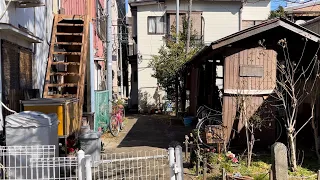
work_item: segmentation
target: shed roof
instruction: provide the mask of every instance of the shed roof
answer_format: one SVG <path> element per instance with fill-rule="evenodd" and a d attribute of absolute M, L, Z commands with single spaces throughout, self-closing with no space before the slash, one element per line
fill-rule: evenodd
<path fill-rule="evenodd" d="M 315 42 L 319 42 L 320 40 L 320 35 L 292 22 L 282 18 L 274 18 L 276 19 L 269 20 L 264 22 L 260 24 L 243 30 L 222 38 L 217 40 L 213 42 L 209 45 L 205 46 L 200 50 L 187 62 L 183 65 L 185 66 L 191 63 L 197 59 L 202 55 L 229 45 L 236 42 L 240 41 L 267 31 L 280 27 L 288 30 L 292 32 L 293 33 L 298 34 L 310 40 Z"/>
<path fill-rule="evenodd" d="M 314 18 L 310 20 L 303 24 L 302 25 L 304 28 L 306 26 L 317 22 L 320 21 L 320 16 L 315 18 Z"/>

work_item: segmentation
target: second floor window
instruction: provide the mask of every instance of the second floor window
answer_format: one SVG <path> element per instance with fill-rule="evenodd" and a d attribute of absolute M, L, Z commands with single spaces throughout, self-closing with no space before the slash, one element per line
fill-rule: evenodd
<path fill-rule="evenodd" d="M 164 16 L 149 16 L 148 19 L 148 33 L 151 34 L 164 34 L 165 32 L 166 27 L 165 26 L 165 20 Z"/>

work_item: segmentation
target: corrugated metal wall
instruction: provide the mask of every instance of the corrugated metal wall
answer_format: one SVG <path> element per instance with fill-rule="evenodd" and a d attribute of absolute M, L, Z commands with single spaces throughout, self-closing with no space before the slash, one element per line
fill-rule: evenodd
<path fill-rule="evenodd" d="M 274 89 L 276 82 L 276 52 L 273 50 L 268 50 L 261 48 L 253 48 L 244 50 L 236 51 L 230 55 L 225 58 L 224 77 L 224 90 L 258 90 L 255 92 L 259 93 L 259 91 Z M 237 112 L 238 105 L 237 100 L 237 94 L 231 94 L 223 96 L 223 123 L 227 128 L 226 137 L 228 141 L 230 137 L 233 138 L 232 129 L 239 132 L 243 127 L 243 123 L 241 121 Z M 240 70 L 240 65 L 252 65 L 263 66 L 263 77 L 240 77 L 239 68 Z M 248 113 L 247 117 L 252 116 L 259 109 L 264 102 L 264 98 L 267 98 L 268 96 L 259 95 L 257 96 L 250 96 L 250 104 L 251 109 L 246 113 Z M 271 141 L 273 136 L 274 138 L 274 127 L 272 130 L 268 130 L 268 132 L 273 132 L 270 136 Z"/>
<path fill-rule="evenodd" d="M 276 57 L 277 53 L 273 50 L 271 50 L 260 48 L 251 48 L 253 49 L 248 49 L 237 52 L 230 55 L 225 58 L 224 79 L 224 90 L 235 90 L 239 89 L 246 90 L 267 90 L 274 89 L 276 82 Z M 239 70 L 241 65 L 252 65 L 263 66 L 263 77 L 240 77 Z"/>
<path fill-rule="evenodd" d="M 15 44 L 8 41 L 2 40 L 1 43 L 2 67 L 2 75 L 3 79 L 2 84 L 3 89 L 2 100 L 9 108 L 18 112 L 20 111 L 20 106 L 19 101 L 25 99 L 24 92 L 32 89 L 33 82 L 32 81 L 32 51 Z M 12 113 L 10 113 L 3 108 L 3 114 L 8 115 Z"/>
<path fill-rule="evenodd" d="M 305 25 L 303 25 L 304 27 L 318 34 L 320 33 L 320 21 L 318 21 Z"/>
<path fill-rule="evenodd" d="M 69 15 L 83 15 L 87 14 L 87 10 L 88 4 L 87 0 L 61 0 L 61 6 L 64 10 L 63 11 L 64 14 Z"/>
<path fill-rule="evenodd" d="M 94 33 L 94 44 L 95 54 L 95 58 L 102 58 L 104 57 L 103 52 L 103 44 L 101 40 L 99 38 L 97 34 L 96 13 L 96 0 L 60 0 L 61 4 L 61 8 L 63 9 L 63 14 L 70 15 L 84 15 L 89 13 L 91 17 L 93 23 Z M 103 0 L 99 0 L 102 6 L 103 8 Z"/>

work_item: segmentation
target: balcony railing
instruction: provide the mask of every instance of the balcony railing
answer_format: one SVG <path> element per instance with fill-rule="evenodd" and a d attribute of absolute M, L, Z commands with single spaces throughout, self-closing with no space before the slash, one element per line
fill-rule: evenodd
<path fill-rule="evenodd" d="M 100 2 L 101 1 L 96 1 L 96 17 L 97 15 L 96 28 L 98 37 L 103 41 L 107 40 L 106 39 L 106 16 L 104 14 L 104 10 Z"/>
<path fill-rule="evenodd" d="M 193 46 L 202 46 L 204 43 L 204 39 L 203 35 L 192 35 L 191 38 L 190 45 Z M 167 41 L 165 42 L 172 41 L 176 41 L 176 38 L 169 34 L 166 34 L 164 37 L 164 39 Z"/>

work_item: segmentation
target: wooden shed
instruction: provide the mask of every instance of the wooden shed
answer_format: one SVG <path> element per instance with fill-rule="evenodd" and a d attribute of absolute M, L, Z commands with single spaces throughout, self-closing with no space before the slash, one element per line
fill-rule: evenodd
<path fill-rule="evenodd" d="M 225 137 L 227 141 L 235 137 L 234 132 L 239 135 L 244 125 L 239 121 L 237 96 L 242 95 L 251 98 L 249 115 L 252 115 L 259 111 L 262 116 L 270 121 L 261 133 L 256 133 L 256 138 L 260 140 L 260 144 L 269 145 L 280 139 L 284 129 L 280 130 L 282 125 L 280 122 L 276 122 L 274 117 L 269 115 L 279 115 L 280 109 L 276 109 L 269 104 L 274 101 L 271 95 L 276 85 L 277 67 L 277 61 L 284 59 L 283 52 L 283 48 L 278 44 L 279 40 L 285 39 L 287 41 L 290 57 L 293 60 L 300 58 L 304 48 L 305 43 L 307 43 L 304 53 L 303 62 L 306 63 L 318 52 L 320 36 L 315 33 L 284 19 L 273 19 L 223 38 L 211 43 L 203 48 L 189 61 L 185 63 L 178 74 L 180 81 L 185 82 L 180 95 L 182 110 L 187 109 L 188 113 L 195 116 L 197 109 L 202 105 L 206 105 L 217 110 L 221 110 L 223 125 L 227 127 Z M 184 106 L 187 99 L 190 105 L 188 109 Z"/>

